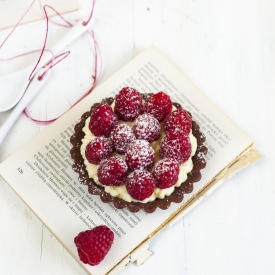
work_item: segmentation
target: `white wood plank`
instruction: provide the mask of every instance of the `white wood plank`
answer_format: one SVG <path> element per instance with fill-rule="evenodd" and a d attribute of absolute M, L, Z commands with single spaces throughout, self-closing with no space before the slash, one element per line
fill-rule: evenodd
<path fill-rule="evenodd" d="M 201 1 L 182 0 L 162 1 L 127 1 L 123 0 L 113 1 L 96 1 L 94 30 L 100 47 L 103 60 L 102 80 L 110 75 L 139 51 L 152 44 L 156 45 L 190 77 L 193 82 L 215 102 L 254 139 L 256 148 L 263 153 L 265 158 L 227 181 L 216 191 L 193 210 L 181 221 L 166 229 L 152 241 L 150 246 L 155 254 L 139 268 L 131 264 L 119 274 L 175 274 L 195 275 L 210 274 L 214 275 L 275 274 L 275 241 L 275 200 L 274 159 L 275 149 L 274 108 L 275 38 L 274 2 L 270 0 L 221 1 L 217 0 Z M 0 274 L 86 274 L 9 187 L 1 179 L 0 184 L 0 234 Z M 0 162 L 45 127 L 34 124 L 22 116 L 0 149 Z M 40 116 L 60 111 L 60 106 L 41 104 Z M 84 15 L 91 1 L 83 0 L 79 14 Z M 12 66 L 1 63 L 1 73 L 9 72 Z M 39 23 L 32 23 L 31 29 L 40 29 L 43 25 Z M 7 55 L 13 52 L 14 48 L 2 50 Z M 82 71 L 75 72 L 75 80 L 81 76 Z M 27 25 L 20 29 L 27 32 L 31 25 Z M 5 118 L 6 114 L 0 114 L 0 124 Z M 22 38 L 15 36 L 13 42 Z M 17 50 L 24 51 L 24 45 Z M 38 108 L 33 105 L 34 111 Z"/>

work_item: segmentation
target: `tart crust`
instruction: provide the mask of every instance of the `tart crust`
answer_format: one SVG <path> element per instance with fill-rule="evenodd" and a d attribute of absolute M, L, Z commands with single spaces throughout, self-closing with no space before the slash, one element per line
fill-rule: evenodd
<path fill-rule="evenodd" d="M 80 150 L 84 133 L 82 130 L 85 125 L 86 119 L 90 116 L 91 112 L 99 103 L 96 103 L 91 107 L 90 111 L 85 112 L 81 117 L 80 121 L 74 126 L 74 134 L 71 136 L 70 141 L 72 145 L 70 152 L 73 162 L 72 168 L 79 176 L 80 183 L 87 186 L 89 194 L 100 196 L 101 201 L 105 203 L 111 203 L 118 209 L 128 208 L 133 213 L 143 210 L 148 213 L 153 213 L 158 208 L 163 210 L 168 209 L 172 202 L 177 203 L 182 202 L 184 195 L 193 192 L 193 184 L 201 179 L 201 171 L 206 165 L 205 155 L 207 154 L 208 149 L 204 144 L 205 140 L 205 136 L 200 130 L 199 125 L 194 121 L 192 121 L 192 132 L 197 140 L 197 149 L 195 154 L 192 158 L 193 164 L 193 169 L 188 175 L 187 180 L 178 187 L 176 187 L 173 193 L 169 196 L 146 203 L 136 202 L 128 202 L 116 197 L 114 197 L 104 191 L 104 188 L 95 183 L 88 175 Z M 102 101 L 111 105 L 115 98 L 107 98 Z M 172 104 L 177 108 L 181 108 L 181 105 L 177 103 Z M 145 99 L 152 94 L 143 95 L 144 99 Z"/>

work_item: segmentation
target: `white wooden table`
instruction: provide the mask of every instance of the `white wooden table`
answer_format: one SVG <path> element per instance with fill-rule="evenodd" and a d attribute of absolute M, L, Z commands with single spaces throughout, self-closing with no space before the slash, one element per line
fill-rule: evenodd
<path fill-rule="evenodd" d="M 119 274 L 130 274 L 241 275 L 275 274 L 275 182 L 274 178 L 275 100 L 275 2 L 271 0 L 210 0 L 206 1 L 192 0 L 144 0 L 132 1 L 122 0 L 112 1 L 102 0 L 96 2 L 94 17 L 94 32 L 101 51 L 102 59 L 102 72 L 100 81 L 104 80 L 141 50 L 153 44 L 162 50 L 199 88 L 228 114 L 255 142 L 255 146 L 264 156 L 260 161 L 242 171 L 224 184 L 180 221 L 154 238 L 149 248 L 154 251 L 154 255 L 140 267 L 131 264 Z M 8 275 L 39 274 L 86 274 L 82 269 L 8 185 L 1 178 L 0 183 L 0 274 Z M 85 36 L 68 47 L 72 52 L 70 59 L 63 61 L 59 68 L 53 71 L 52 81 L 59 91 L 43 90 L 36 100 L 29 106 L 33 116 L 40 119 L 47 119 L 57 116 L 67 109 L 90 86 L 92 70 L 86 69 L 91 67 L 92 57 L 87 57 L 91 43 Z M 0 57 L 11 56 L 35 46 L 39 48 L 42 44 L 44 25 L 43 20 L 22 26 L 18 29 L 7 46 L 0 50 Z M 0 148 L 0 162 L 46 127 L 34 123 L 22 115 Z M 10 62 L 0 62 L 1 75 L 19 68 L 30 62 L 30 57 Z M 91 5 L 89 0 L 82 0 L 80 10 L 72 14 L 67 14 L 67 18 L 75 18 L 86 12 Z M 54 42 L 58 34 L 62 34 L 65 30 L 51 25 L 53 37 L 49 37 L 49 43 Z M 66 89 L 73 84 L 75 88 L 68 97 Z M 9 112 L 0 114 L 0 125 L 5 119 Z M 8 31 L 0 31 L 1 40 Z M 29 39 L 37 32 L 38 39 Z"/>

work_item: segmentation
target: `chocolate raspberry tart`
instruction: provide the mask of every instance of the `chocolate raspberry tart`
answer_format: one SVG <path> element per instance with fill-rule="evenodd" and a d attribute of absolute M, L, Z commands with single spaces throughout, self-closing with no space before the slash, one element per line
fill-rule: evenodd
<path fill-rule="evenodd" d="M 205 137 L 200 131 L 198 124 L 192 120 L 191 114 L 185 110 L 177 103 L 173 103 L 168 95 L 162 91 L 155 94 L 141 94 L 135 88 L 125 87 L 113 98 L 104 99 L 101 103 L 94 104 L 89 111 L 82 115 L 80 122 L 76 124 L 74 133 L 71 139 L 71 156 L 73 160 L 73 168 L 79 175 L 80 183 L 87 185 L 90 194 L 99 195 L 102 201 L 106 203 L 112 202 L 116 208 L 121 209 L 126 207 L 132 212 L 143 210 L 150 214 L 158 208 L 166 210 L 172 202 L 179 203 L 183 200 L 184 194 L 193 192 L 193 184 L 201 179 L 201 171 L 206 165 L 205 157 L 208 148 L 204 145 Z"/>

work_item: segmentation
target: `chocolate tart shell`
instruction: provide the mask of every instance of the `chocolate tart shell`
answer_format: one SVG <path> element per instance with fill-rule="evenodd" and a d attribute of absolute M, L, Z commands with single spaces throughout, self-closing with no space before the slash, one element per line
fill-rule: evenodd
<path fill-rule="evenodd" d="M 75 172 L 79 174 L 79 179 L 80 183 L 87 186 L 89 194 L 100 196 L 101 201 L 105 203 L 111 203 L 118 209 L 128 208 L 132 212 L 136 212 L 143 210 L 148 213 L 153 213 L 158 208 L 163 210 L 168 209 L 171 203 L 178 203 L 182 202 L 184 195 L 193 192 L 193 184 L 201 179 L 201 171 L 206 165 L 205 155 L 207 154 L 207 148 L 204 144 L 205 140 L 205 136 L 200 130 L 199 125 L 194 121 L 192 121 L 192 132 L 197 140 L 197 149 L 195 154 L 192 159 L 193 161 L 193 170 L 188 175 L 187 179 L 180 187 L 176 187 L 172 194 L 162 199 L 157 199 L 151 202 L 146 203 L 136 202 L 127 202 L 122 199 L 112 196 L 104 191 L 104 188 L 98 185 L 89 177 L 82 157 L 80 152 L 80 148 L 82 143 L 81 141 L 84 136 L 84 132 L 82 130 L 85 125 L 86 119 L 90 116 L 91 112 L 99 103 L 95 103 L 91 108 L 90 111 L 85 112 L 81 117 L 80 121 L 74 126 L 74 134 L 71 136 L 70 141 L 72 145 L 70 152 L 73 163 L 72 167 Z M 115 98 L 108 98 L 103 100 L 105 102 L 111 105 L 114 99 Z M 181 108 L 181 104 L 174 103 L 175 108 Z M 142 95 L 146 98 L 151 94 L 146 95 Z"/>

